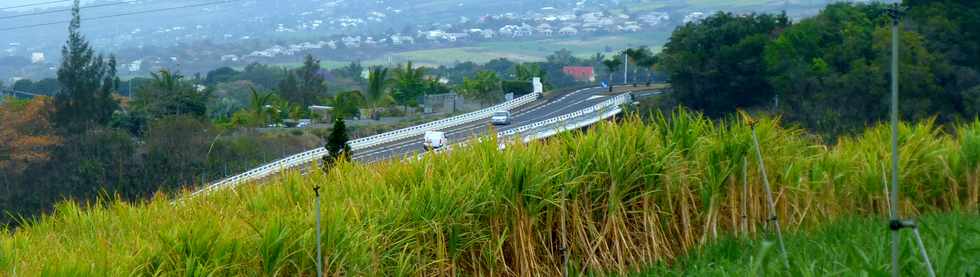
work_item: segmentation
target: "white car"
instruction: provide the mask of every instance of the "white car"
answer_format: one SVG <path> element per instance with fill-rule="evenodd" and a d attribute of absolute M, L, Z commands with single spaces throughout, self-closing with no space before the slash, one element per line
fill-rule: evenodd
<path fill-rule="evenodd" d="M 427 131 L 424 136 L 423 145 L 425 149 L 429 150 L 441 148 L 448 144 L 448 140 L 445 135 L 445 132 L 433 131 Z"/>
<path fill-rule="evenodd" d="M 491 120 L 492 124 L 497 125 L 509 125 L 511 122 L 511 115 L 509 111 L 497 111 L 492 115 Z"/>

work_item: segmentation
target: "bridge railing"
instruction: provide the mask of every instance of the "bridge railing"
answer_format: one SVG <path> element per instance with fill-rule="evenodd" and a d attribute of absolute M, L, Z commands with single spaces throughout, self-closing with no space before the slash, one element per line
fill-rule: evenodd
<path fill-rule="evenodd" d="M 437 130 L 457 126 L 478 120 L 488 118 L 495 112 L 501 110 L 509 110 L 529 103 L 541 97 L 541 92 L 535 92 L 494 106 L 470 113 L 431 122 L 360 139 L 353 140 L 349 142 L 352 150 L 363 149 L 380 144 L 420 135 L 428 131 Z M 318 148 L 292 155 L 287 157 L 213 183 L 202 189 L 193 193 L 192 196 L 232 186 L 249 181 L 259 179 L 290 168 L 310 163 L 321 158 L 327 154 L 327 150 L 322 147 Z"/>
<path fill-rule="evenodd" d="M 541 93 L 535 92 L 494 106 L 477 111 L 457 116 L 397 130 L 363 138 L 350 141 L 349 143 L 352 150 L 358 150 L 389 142 L 396 141 L 407 138 L 421 135 L 428 131 L 438 130 L 465 124 L 478 120 L 485 119 L 491 117 L 494 112 L 502 110 L 510 110 L 534 101 L 541 97 Z"/>
<path fill-rule="evenodd" d="M 526 141 L 537 138 L 533 131 L 549 127 L 563 127 L 558 124 L 566 123 L 570 120 L 598 112 L 600 114 L 605 115 L 604 111 L 619 109 L 619 106 L 629 103 L 633 100 L 629 93 L 619 95 L 594 105 L 582 110 L 526 125 L 502 132 L 498 133 L 498 139 L 508 139 L 520 134 L 524 134 L 524 140 Z M 620 112 L 620 110 L 616 110 L 614 114 Z"/>

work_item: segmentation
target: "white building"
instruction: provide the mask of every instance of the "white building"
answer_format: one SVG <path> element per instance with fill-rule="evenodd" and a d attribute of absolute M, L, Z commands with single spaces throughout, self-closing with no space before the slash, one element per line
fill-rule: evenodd
<path fill-rule="evenodd" d="M 143 60 L 133 60 L 128 66 L 129 71 L 132 72 L 136 72 L 140 71 L 142 66 Z"/>
<path fill-rule="evenodd" d="M 692 12 L 684 17 L 683 22 L 685 24 L 690 22 L 694 22 L 699 21 L 705 18 L 707 18 L 706 17 L 705 13 L 701 12 Z"/>
<path fill-rule="evenodd" d="M 41 52 L 34 52 L 33 54 L 32 52 L 31 60 L 33 64 L 41 64 L 45 62 L 45 54 Z"/>
<path fill-rule="evenodd" d="M 240 58 L 236 55 L 230 54 L 226 55 L 224 55 L 220 58 L 222 62 L 232 61 L 233 62 L 237 62 L 239 59 Z"/>
<path fill-rule="evenodd" d="M 564 27 L 559 30 L 559 34 L 567 36 L 571 36 L 576 35 L 578 34 L 578 30 L 576 28 L 568 26 L 569 27 Z"/>

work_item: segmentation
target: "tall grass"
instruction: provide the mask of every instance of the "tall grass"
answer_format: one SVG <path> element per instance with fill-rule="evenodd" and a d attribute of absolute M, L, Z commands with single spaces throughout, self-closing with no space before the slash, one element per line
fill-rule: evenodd
<path fill-rule="evenodd" d="M 632 116 L 619 123 L 601 123 L 585 133 L 563 134 L 548 141 L 514 146 L 501 153 L 490 139 L 449 154 L 426 155 L 422 160 L 371 165 L 340 163 L 329 172 L 287 173 L 264 185 L 253 185 L 185 201 L 175 207 L 162 195 L 140 205 L 107 200 L 84 206 L 70 201 L 59 205 L 53 214 L 0 237 L 0 272 L 114 275 L 313 275 L 315 248 L 312 186 L 322 186 L 324 264 L 328 275 L 488 275 L 535 276 L 560 274 L 562 237 L 567 240 L 571 268 L 577 272 L 628 273 L 658 262 L 669 263 L 699 246 L 731 234 L 752 238 L 764 236 L 766 211 L 759 173 L 750 155 L 745 177 L 741 169 L 753 146 L 749 126 L 734 120 L 714 123 L 697 114 L 680 111 L 644 123 Z M 782 222 L 789 231 L 803 230 L 850 215 L 884 215 L 887 205 L 882 181 L 887 151 L 887 127 L 878 126 L 834 146 L 821 145 L 798 129 L 781 127 L 776 119 L 763 119 L 757 127 Z M 980 123 L 963 124 L 955 137 L 942 132 L 929 121 L 902 126 L 903 208 L 909 214 L 951 210 L 975 213 L 980 137 Z M 743 193 L 743 178 L 750 188 Z"/>

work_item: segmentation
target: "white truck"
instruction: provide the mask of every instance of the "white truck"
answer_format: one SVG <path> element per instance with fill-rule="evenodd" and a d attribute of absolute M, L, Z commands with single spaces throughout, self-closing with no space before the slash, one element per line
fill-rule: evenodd
<path fill-rule="evenodd" d="M 423 145 L 425 149 L 430 150 L 437 149 L 443 147 L 448 144 L 448 140 L 446 137 L 445 132 L 437 131 L 427 131 L 424 135 Z"/>

